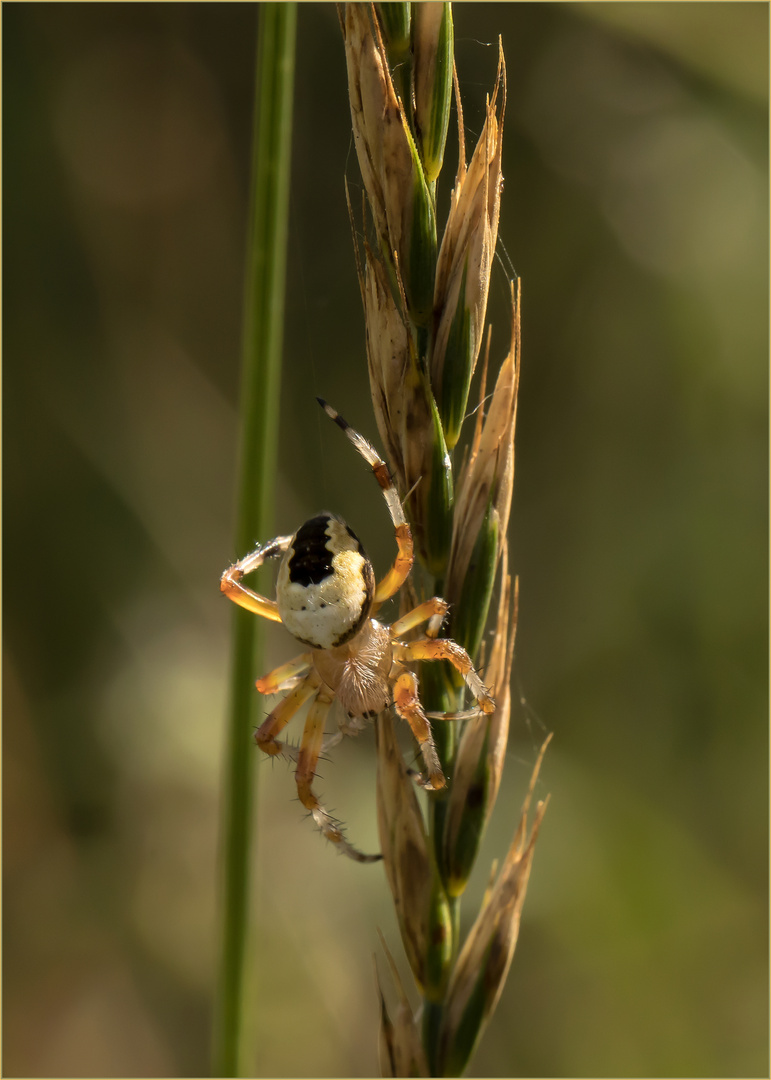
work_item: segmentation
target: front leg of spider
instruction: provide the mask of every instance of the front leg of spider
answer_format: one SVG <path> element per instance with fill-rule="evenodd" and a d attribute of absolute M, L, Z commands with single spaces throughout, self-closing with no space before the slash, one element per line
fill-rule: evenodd
<path fill-rule="evenodd" d="M 285 552 L 293 540 L 291 536 L 277 537 L 265 545 L 259 545 L 252 553 L 230 566 L 221 576 L 220 585 L 221 592 L 238 605 L 254 613 L 273 621 L 281 622 L 276 602 L 268 599 L 243 585 L 243 579 L 245 575 L 254 571 L 261 567 L 267 558 L 273 558 Z"/>

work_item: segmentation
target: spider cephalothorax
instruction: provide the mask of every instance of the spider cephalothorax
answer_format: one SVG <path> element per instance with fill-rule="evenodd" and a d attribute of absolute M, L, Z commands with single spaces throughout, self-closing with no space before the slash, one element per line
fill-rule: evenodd
<path fill-rule="evenodd" d="M 408 577 L 413 561 L 412 536 L 387 468 L 373 447 L 320 398 L 320 403 L 370 465 L 384 495 L 394 525 L 398 551 L 394 565 L 377 585 L 372 566 L 358 538 L 340 517 L 324 512 L 306 521 L 294 535 L 275 538 L 230 567 L 221 577 L 221 591 L 236 603 L 261 616 L 283 623 L 293 636 L 312 649 L 256 681 L 257 689 L 265 695 L 288 691 L 254 735 L 260 748 L 269 755 L 284 753 L 295 759 L 298 796 L 324 834 L 355 860 L 372 861 L 380 857 L 363 855 L 345 839 L 339 824 L 322 807 L 312 788 L 319 756 L 346 735 L 355 733 L 390 704 L 410 725 L 420 747 L 427 774 L 420 782 L 431 791 L 445 785 L 428 718 L 419 700 L 417 679 L 412 668 L 420 660 L 447 659 L 463 676 L 483 712 L 491 713 L 495 705 L 463 647 L 450 640 L 436 637 L 449 605 L 438 596 L 425 601 L 387 627 L 373 617 L 382 603 L 396 593 Z M 265 559 L 281 556 L 275 602 L 242 585 L 244 576 L 260 567 Z M 299 750 L 276 739 L 291 718 L 307 701 L 311 701 Z M 343 711 L 336 734 L 324 738 L 325 719 L 335 698 Z M 402 637 L 419 625 L 428 623 L 425 637 L 407 642 Z"/>

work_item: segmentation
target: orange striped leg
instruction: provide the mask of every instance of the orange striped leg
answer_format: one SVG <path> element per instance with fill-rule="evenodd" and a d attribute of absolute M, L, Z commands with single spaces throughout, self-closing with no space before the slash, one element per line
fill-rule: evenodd
<path fill-rule="evenodd" d="M 344 432 L 356 450 L 369 464 L 384 496 L 395 529 L 398 551 L 396 559 L 390 571 L 377 586 L 374 598 L 375 604 L 380 604 L 395 594 L 409 575 L 414 560 L 412 536 L 396 488 L 393 483 L 387 466 L 375 449 L 362 435 L 357 432 L 327 403 L 322 398 L 316 398 L 327 414 Z"/>
<path fill-rule="evenodd" d="M 321 683 L 315 673 L 311 672 L 272 710 L 255 734 L 255 740 L 262 751 L 272 756 L 282 753 L 287 749 L 283 743 L 277 741 L 276 737 L 307 700 L 317 694 Z"/>
<path fill-rule="evenodd" d="M 484 713 L 492 713 L 495 708 L 495 702 L 476 671 L 466 650 L 450 639 L 443 639 L 431 640 L 425 639 L 399 646 L 395 653 L 400 659 L 419 660 L 435 660 L 444 659 L 449 661 L 463 677 Z"/>
<path fill-rule="evenodd" d="M 400 637 L 405 633 L 424 622 L 431 620 L 427 633 L 428 638 L 435 638 L 439 631 L 442 622 L 449 608 L 449 603 L 438 597 L 434 597 L 418 606 L 394 622 L 389 628 L 392 639 Z"/>
<path fill-rule="evenodd" d="M 397 524 L 395 531 L 398 552 L 393 566 L 377 586 L 375 592 L 374 601 L 379 604 L 393 596 L 401 587 L 409 575 L 414 560 L 412 535 L 408 523 Z"/>
<path fill-rule="evenodd" d="M 264 545 L 258 546 L 252 553 L 228 568 L 221 576 L 221 592 L 238 605 L 254 613 L 276 622 L 281 622 L 276 603 L 243 585 L 243 577 L 259 568 L 267 558 L 275 557 L 286 551 L 292 541 L 292 536 L 283 536 L 275 539 Z"/>
<path fill-rule="evenodd" d="M 299 799 L 310 812 L 316 824 L 326 838 L 332 842 L 348 856 L 359 862 L 372 862 L 380 859 L 382 855 L 365 855 L 352 846 L 345 838 L 340 824 L 326 811 L 312 790 L 312 785 L 315 775 L 319 757 L 324 743 L 324 726 L 332 701 L 329 691 L 322 689 L 313 703 L 308 713 L 298 756 L 298 765 L 295 775 Z"/>
<path fill-rule="evenodd" d="M 256 688 L 262 695 L 269 695 L 290 689 L 297 685 L 298 678 L 307 674 L 312 661 L 312 653 L 303 653 L 292 660 L 274 669 L 256 681 Z"/>
<path fill-rule="evenodd" d="M 419 745 L 428 774 L 428 779 L 423 785 L 429 790 L 436 790 L 444 787 L 446 782 L 433 739 L 430 723 L 419 701 L 417 680 L 412 672 L 405 671 L 396 680 L 393 691 L 393 701 L 397 714 L 408 722 Z"/>

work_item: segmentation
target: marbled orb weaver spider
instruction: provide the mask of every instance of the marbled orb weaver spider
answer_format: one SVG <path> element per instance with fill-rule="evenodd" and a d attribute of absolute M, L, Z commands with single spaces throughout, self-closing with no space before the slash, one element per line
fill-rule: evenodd
<path fill-rule="evenodd" d="M 483 713 L 493 712 L 495 705 L 465 650 L 452 640 L 437 637 L 449 605 L 438 596 L 424 602 L 387 627 L 373 617 L 383 602 L 395 595 L 407 579 L 413 564 L 413 540 L 387 466 L 372 446 L 320 397 L 319 403 L 370 466 L 382 490 L 394 527 L 398 552 L 393 566 L 377 585 L 373 568 L 357 536 L 339 516 L 324 511 L 304 523 L 294 535 L 277 537 L 231 566 L 221 576 L 221 591 L 235 603 L 263 617 L 281 623 L 309 650 L 257 680 L 256 689 L 263 695 L 287 692 L 254 734 L 259 748 L 268 755 L 285 755 L 297 764 L 295 776 L 299 798 L 323 834 L 353 859 L 362 862 L 376 861 L 381 855 L 363 855 L 346 840 L 340 824 L 323 808 L 312 788 L 319 757 L 346 735 L 354 735 L 392 703 L 397 714 L 408 722 L 420 748 L 427 775 L 417 782 L 430 791 L 446 785 L 428 718 L 455 719 L 478 714 L 478 710 L 457 714 L 426 714 L 418 696 L 418 681 L 410 666 L 424 660 L 447 660 L 461 673 Z M 260 567 L 266 559 L 282 556 L 274 602 L 244 586 L 243 577 Z M 276 738 L 294 715 L 307 701 L 311 702 L 299 748 L 281 742 Z M 337 733 L 324 738 L 325 719 L 335 698 L 346 715 L 339 720 Z M 425 637 L 405 643 L 401 637 L 421 624 L 428 624 Z"/>

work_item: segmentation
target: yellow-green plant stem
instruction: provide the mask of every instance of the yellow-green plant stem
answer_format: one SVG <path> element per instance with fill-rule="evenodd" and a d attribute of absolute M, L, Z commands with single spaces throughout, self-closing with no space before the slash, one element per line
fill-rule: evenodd
<path fill-rule="evenodd" d="M 270 534 L 274 491 L 284 305 L 296 16 L 295 3 L 259 4 L 258 50 L 248 236 L 246 253 L 237 524 L 234 551 L 241 557 Z M 244 996 L 249 984 L 251 895 L 250 869 L 254 855 L 253 836 L 254 748 L 251 740 L 257 696 L 254 689 L 255 656 L 262 635 L 260 619 L 242 609 L 234 608 L 229 719 L 223 767 L 220 869 L 222 880 L 220 898 L 222 922 L 219 982 L 215 1007 L 212 1068 L 213 1077 L 245 1076 L 251 1069 L 248 1027 L 245 1022 Z"/>
<path fill-rule="evenodd" d="M 423 998 L 422 1039 L 431 1078 L 442 1076 L 440 1041 L 445 1008 L 446 983 L 440 999 Z M 442 883 L 446 890 L 447 872 L 444 858 L 443 839 L 449 792 L 447 788 L 430 796 L 428 806 L 428 835 Z M 452 693 L 437 666 L 424 664 L 422 674 L 426 706 L 441 712 L 452 711 L 462 707 L 462 700 Z M 452 724 L 435 726 L 436 747 L 446 776 L 452 776 L 456 747 L 456 735 Z M 449 909 L 451 937 L 447 978 L 456 961 L 460 940 L 460 916 L 461 898 L 445 895 Z M 438 903 L 438 894 L 433 892 L 431 903 Z M 429 922 L 437 921 L 433 911 L 429 916 Z M 435 595 L 441 595 L 441 589 L 435 589 Z"/>

